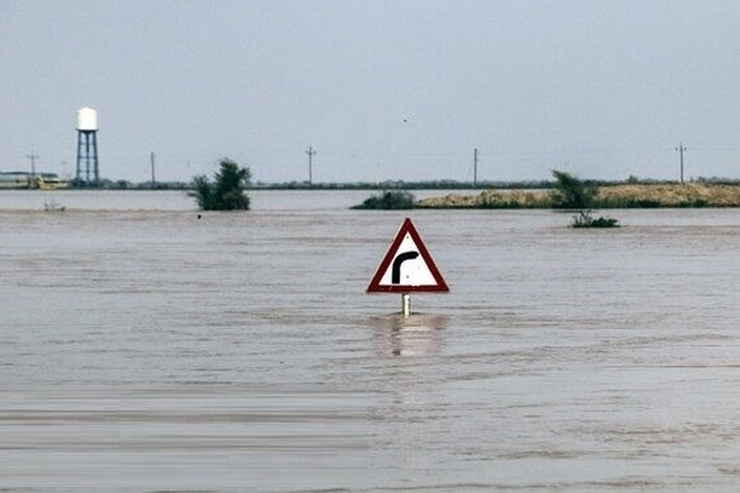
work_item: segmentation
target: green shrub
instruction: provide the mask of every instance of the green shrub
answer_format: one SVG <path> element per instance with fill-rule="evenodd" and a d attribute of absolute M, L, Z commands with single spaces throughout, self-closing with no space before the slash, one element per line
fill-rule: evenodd
<path fill-rule="evenodd" d="M 570 226 L 574 228 L 608 228 L 619 227 L 617 219 L 605 217 L 600 217 L 596 218 L 592 217 L 589 211 L 579 211 L 579 215 L 574 216 Z"/>
<path fill-rule="evenodd" d="M 245 190 L 250 183 L 251 173 L 248 168 L 239 168 L 236 162 L 227 159 L 220 161 L 220 170 L 214 174 L 214 182 L 210 181 L 205 175 L 196 176 L 193 180 L 192 185 L 193 190 L 187 194 L 195 198 L 201 210 L 248 210 L 250 206 L 250 198 L 245 194 Z"/>
<path fill-rule="evenodd" d="M 409 192 L 398 190 L 382 191 L 368 198 L 361 204 L 353 206 L 352 209 L 382 209 L 393 210 L 412 209 L 415 205 L 415 196 Z"/>
<path fill-rule="evenodd" d="M 522 204 L 514 200 L 494 200 L 488 199 L 483 201 L 479 204 L 478 208 L 483 209 L 519 209 L 524 208 Z"/>
<path fill-rule="evenodd" d="M 678 208 L 703 208 L 708 206 L 708 201 L 705 199 L 697 198 L 695 199 L 687 199 L 680 202 L 677 205 Z"/>
<path fill-rule="evenodd" d="M 657 200 L 651 199 L 638 199 L 633 201 L 632 201 L 628 207 L 631 208 L 657 208 L 661 207 L 661 203 Z"/>

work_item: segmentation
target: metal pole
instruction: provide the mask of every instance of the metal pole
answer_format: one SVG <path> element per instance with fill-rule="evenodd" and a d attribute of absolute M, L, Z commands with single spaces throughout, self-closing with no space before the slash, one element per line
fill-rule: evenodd
<path fill-rule="evenodd" d="M 83 133 L 80 131 L 78 131 L 78 141 L 77 152 L 76 175 L 76 182 L 82 182 L 81 173 L 82 152 L 83 140 Z"/>
<path fill-rule="evenodd" d="M 85 152 L 86 174 L 86 182 L 89 186 L 90 182 L 90 162 L 91 158 L 90 153 L 90 132 L 85 131 Z"/>
<path fill-rule="evenodd" d="M 681 142 L 680 144 L 676 149 L 680 154 L 680 183 L 684 183 L 684 153 L 687 149 Z"/>
<path fill-rule="evenodd" d="M 312 158 L 316 153 L 316 151 L 311 147 L 309 147 L 309 149 L 305 151 L 309 158 L 309 165 L 308 169 L 309 173 L 309 185 L 312 185 Z"/>
<path fill-rule="evenodd" d="M 97 131 L 93 131 L 92 134 L 93 143 L 94 163 L 94 175 L 96 187 L 100 185 L 99 166 L 98 152 L 97 141 Z"/>
<path fill-rule="evenodd" d="M 410 315 L 410 294 L 406 293 L 405 292 L 402 296 L 402 314 L 404 318 L 409 317 Z"/>
<path fill-rule="evenodd" d="M 478 150 L 476 147 L 474 150 L 474 168 L 473 183 L 474 187 L 477 187 L 477 174 L 478 154 Z"/>
<path fill-rule="evenodd" d="M 29 183 L 29 188 L 36 188 L 37 184 L 36 176 L 35 161 L 39 156 L 35 154 L 36 153 L 32 150 L 30 155 L 26 156 L 30 159 L 31 163 L 31 180 Z"/>
<path fill-rule="evenodd" d="M 151 185 L 152 189 L 156 188 L 155 169 L 155 153 L 150 151 L 151 176 Z"/>

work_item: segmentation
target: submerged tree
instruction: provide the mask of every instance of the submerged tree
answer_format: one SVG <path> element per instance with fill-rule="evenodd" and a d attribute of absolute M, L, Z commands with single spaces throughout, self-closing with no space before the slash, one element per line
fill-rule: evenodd
<path fill-rule="evenodd" d="M 229 159 L 223 159 L 220 163 L 220 169 L 214 175 L 214 182 L 210 181 L 206 175 L 195 176 L 192 183 L 194 189 L 188 194 L 195 198 L 201 210 L 248 210 L 250 206 L 250 199 L 245 192 L 251 180 L 251 173 L 249 168 L 239 168 L 236 162 Z"/>
<path fill-rule="evenodd" d="M 612 228 L 619 227 L 618 220 L 610 217 L 600 217 L 594 218 L 589 211 L 580 210 L 578 215 L 573 217 L 570 227 L 575 228 Z"/>
<path fill-rule="evenodd" d="M 556 180 L 556 190 L 551 195 L 553 202 L 553 207 L 564 209 L 574 209 L 578 211 L 578 215 L 574 216 L 570 226 L 574 228 L 610 228 L 619 227 L 617 220 L 609 217 L 600 217 L 594 218 L 591 214 L 591 208 L 595 205 L 598 192 L 597 187 L 582 181 L 566 172 L 553 170 L 553 175 Z"/>
<path fill-rule="evenodd" d="M 585 182 L 566 172 L 553 170 L 552 173 L 556 181 L 556 190 L 552 192 L 553 204 L 554 208 L 573 209 L 588 209 L 593 207 L 595 197 L 598 191 L 595 187 Z"/>

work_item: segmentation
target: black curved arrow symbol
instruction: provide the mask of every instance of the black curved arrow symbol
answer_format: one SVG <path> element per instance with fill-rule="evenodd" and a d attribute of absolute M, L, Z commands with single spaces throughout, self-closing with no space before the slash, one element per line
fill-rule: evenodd
<path fill-rule="evenodd" d="M 419 256 L 419 252 L 415 251 L 411 251 L 400 254 L 396 257 L 393 262 L 392 269 L 392 275 L 391 284 L 400 284 L 401 280 L 401 276 L 400 271 L 402 263 L 408 260 L 413 260 Z"/>

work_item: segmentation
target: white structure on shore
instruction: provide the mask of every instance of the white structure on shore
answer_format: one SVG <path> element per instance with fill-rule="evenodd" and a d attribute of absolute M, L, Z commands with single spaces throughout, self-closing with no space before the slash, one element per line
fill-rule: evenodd
<path fill-rule="evenodd" d="M 87 107 L 83 107 L 78 110 L 77 119 L 78 142 L 77 149 L 76 182 L 96 186 L 100 183 L 97 141 L 98 122 L 97 119 L 97 113 L 94 109 Z"/>

